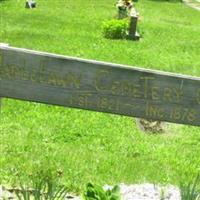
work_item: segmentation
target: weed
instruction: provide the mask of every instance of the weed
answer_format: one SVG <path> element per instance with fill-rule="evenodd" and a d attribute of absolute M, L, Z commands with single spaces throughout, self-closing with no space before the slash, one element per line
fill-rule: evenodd
<path fill-rule="evenodd" d="M 182 183 L 180 187 L 181 191 L 181 196 L 182 200 L 200 200 L 200 173 L 199 173 L 193 182 L 188 183 L 187 185 L 183 184 Z"/>
<path fill-rule="evenodd" d="M 38 181 L 33 181 L 33 182 L 32 186 L 28 185 L 20 184 L 20 188 L 18 190 L 14 190 L 16 195 L 17 196 L 19 200 L 59 200 L 63 200 L 65 197 L 68 191 L 66 186 L 61 185 L 61 186 L 56 184 L 50 177 L 43 177 L 43 178 L 36 180 Z"/>

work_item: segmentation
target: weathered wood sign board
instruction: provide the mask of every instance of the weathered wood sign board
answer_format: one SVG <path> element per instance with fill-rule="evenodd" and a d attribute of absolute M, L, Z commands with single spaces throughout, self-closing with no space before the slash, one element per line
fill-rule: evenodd
<path fill-rule="evenodd" d="M 77 108 L 117 114 L 123 115 L 170 122 L 200 126 L 200 78 L 149 70 L 109 63 L 86 60 L 46 53 L 10 47 L 0 47 L 0 96 L 4 97 L 31 101 Z"/>

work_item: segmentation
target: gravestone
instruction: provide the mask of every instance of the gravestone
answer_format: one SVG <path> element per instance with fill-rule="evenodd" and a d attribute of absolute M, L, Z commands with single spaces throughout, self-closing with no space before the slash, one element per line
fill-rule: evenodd
<path fill-rule="evenodd" d="M 123 19 L 128 17 L 130 18 L 128 36 L 127 38 L 133 40 L 139 40 L 140 38 L 140 36 L 138 32 L 137 31 L 137 24 L 139 16 L 138 12 L 136 10 L 133 6 L 133 5 L 132 1 L 129 1 L 119 0 L 116 6 L 117 6 L 118 10 L 118 19 Z"/>
<path fill-rule="evenodd" d="M 36 1 L 34 0 L 27 0 L 25 6 L 25 8 L 31 8 L 29 9 L 36 8 Z"/>
<path fill-rule="evenodd" d="M 132 7 L 133 6 L 132 1 L 128 0 L 118 0 L 117 4 L 116 5 L 117 9 L 118 7 L 118 19 L 122 19 L 127 18 L 129 14 L 128 13 L 129 11 Z"/>
<path fill-rule="evenodd" d="M 134 40 L 139 40 L 140 38 L 140 36 L 138 32 L 137 31 L 137 24 L 139 15 L 135 8 L 132 8 L 130 14 L 130 20 L 129 31 L 128 38 Z"/>
<path fill-rule="evenodd" d="M 128 17 L 127 11 L 125 7 L 119 7 L 118 14 L 118 19 L 123 19 L 127 17 Z"/>
<path fill-rule="evenodd" d="M 49 104 L 102 112 L 153 120 L 200 126 L 200 77 L 196 77 L 153 70 L 144 69 L 136 67 L 96 61 L 77 58 L 59 55 L 12 47 L 0 46 L 0 96 L 4 98 L 9 98 L 22 100 Z"/>

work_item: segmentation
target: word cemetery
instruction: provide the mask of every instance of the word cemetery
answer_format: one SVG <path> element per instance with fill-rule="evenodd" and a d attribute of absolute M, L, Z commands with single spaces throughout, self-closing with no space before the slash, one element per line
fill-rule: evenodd
<path fill-rule="evenodd" d="M 200 126 L 200 78 L 151 70 L 144 69 L 116 64 L 94 61 L 46 53 L 23 49 L 6 46 L 0 46 L 0 97 L 10 98 L 43 103 L 90 110 L 123 115 L 155 120 Z"/>

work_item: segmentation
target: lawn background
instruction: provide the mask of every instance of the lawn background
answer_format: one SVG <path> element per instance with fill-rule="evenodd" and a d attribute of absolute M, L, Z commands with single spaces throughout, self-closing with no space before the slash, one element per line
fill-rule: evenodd
<path fill-rule="evenodd" d="M 87 182 L 92 181 L 99 184 L 136 183 L 146 182 L 179 184 L 191 180 L 197 173 L 200 168 L 200 128 L 173 124 L 169 125 L 168 134 L 160 135 L 148 135 L 140 132 L 137 128 L 133 118 L 65 108 L 5 99 L 3 103 L 0 119 L 0 151 L 1 155 L 0 160 L 1 169 L 0 174 L 0 181 L 7 184 L 21 179 L 29 180 L 32 174 L 42 170 L 47 173 L 62 174 L 62 183 L 66 184 L 71 191 L 80 191 Z M 25 9 L 23 0 L 8 0 L 0 2 L 0 42 L 8 43 L 12 46 L 20 47 L 78 57 L 112 62 L 153 69 L 200 76 L 200 13 L 178 2 L 153 1 L 141 0 L 136 4 L 141 16 L 139 24 L 139 30 L 143 37 L 140 42 L 135 42 L 123 40 L 109 40 L 102 37 L 101 26 L 102 22 L 115 16 L 117 11 L 114 6 L 115 0 L 75 0 L 48 0 L 37 0 L 38 6 L 36 10 Z"/>

